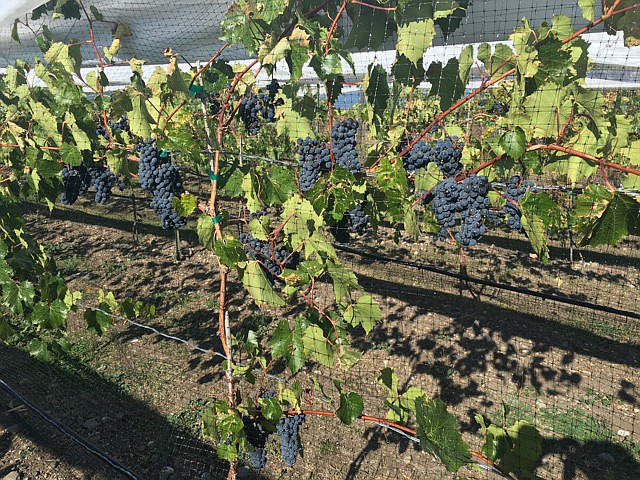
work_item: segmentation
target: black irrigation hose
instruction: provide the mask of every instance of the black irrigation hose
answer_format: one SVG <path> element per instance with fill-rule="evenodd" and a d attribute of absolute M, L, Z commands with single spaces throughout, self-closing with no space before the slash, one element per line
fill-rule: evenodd
<path fill-rule="evenodd" d="M 640 319 L 640 313 L 628 311 L 562 296 L 542 292 L 491 281 L 467 275 L 452 272 L 424 264 L 405 260 L 401 260 L 381 255 L 366 252 L 335 243 L 332 245 L 337 249 L 349 253 L 387 263 L 397 264 L 407 266 L 461 280 L 487 286 L 553 301 L 566 304 L 582 307 L 589 309 L 628 317 L 636 319 Z"/>
<path fill-rule="evenodd" d="M 18 400 L 48 423 L 63 433 L 66 437 L 103 461 L 115 470 L 127 478 L 133 480 L 139 480 L 138 476 L 111 457 L 81 437 L 76 433 L 41 409 L 40 407 L 24 397 L 5 382 L 0 379 L 0 389 Z"/>

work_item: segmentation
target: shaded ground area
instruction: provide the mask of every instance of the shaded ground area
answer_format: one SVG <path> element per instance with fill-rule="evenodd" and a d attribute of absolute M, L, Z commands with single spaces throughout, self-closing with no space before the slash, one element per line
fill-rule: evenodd
<path fill-rule="evenodd" d="M 313 363 L 296 377 L 305 389 L 306 408 L 335 409 L 315 392 L 310 377 L 320 380 L 328 396 L 335 399 L 334 378 L 363 395 L 367 413 L 384 417 L 386 392 L 375 380 L 383 367 L 394 368 L 402 386 L 414 385 L 443 398 L 460 422 L 466 440 L 476 449 L 483 443 L 473 417 L 477 412 L 500 424 L 502 400 L 511 407 L 507 420 L 525 419 L 537 425 L 545 436 L 543 457 L 535 472 L 543 479 L 589 479 L 640 478 L 640 346 L 637 321 L 488 288 L 480 289 L 422 271 L 345 255 L 344 262 L 356 271 L 365 290 L 374 295 L 381 305 L 384 322 L 369 335 L 352 339 L 366 354 L 350 372 L 335 372 Z M 118 321 L 101 339 L 85 331 L 82 319 L 74 315 L 70 321 L 70 338 L 76 345 L 63 364 L 41 365 L 15 351 L 2 350 L 0 378 L 10 377 L 25 393 L 144 478 L 159 478 L 164 467 L 172 468 L 172 478 L 225 478 L 225 468 L 216 462 L 212 447 L 199 439 L 199 415 L 207 399 L 223 394 L 219 361 Z M 151 211 L 141 209 L 144 222 L 139 224 L 140 243 L 133 242 L 127 202 L 121 199 L 104 210 L 83 202 L 71 209 L 56 210 L 51 218 L 31 210 L 29 225 L 57 261 L 73 288 L 83 291 L 83 302 L 91 304 L 100 288 L 155 304 L 159 313 L 145 323 L 209 349 L 220 350 L 212 313 L 216 307 L 217 273 L 214 259 L 198 245 L 192 231 L 182 233 L 183 261 L 173 259 L 174 237 L 155 226 Z M 265 478 L 317 479 L 368 478 L 451 478 L 437 461 L 418 449 L 412 440 L 370 423 L 356 422 L 347 428 L 334 419 L 310 417 L 301 431 L 305 457 L 291 470 L 278 460 L 278 446 L 271 440 Z M 34 478 L 106 478 L 102 465 L 81 452 L 53 448 L 60 442 L 54 433 L 32 440 L 26 426 L 16 433 L 6 433 L 18 414 L 25 423 L 35 421 L 30 414 L 17 411 L 0 395 L 0 449 L 0 474 L 14 467 Z M 253 329 L 260 335 L 269 330 L 273 318 L 288 318 L 291 313 L 249 305 L 236 279 L 231 280 L 233 330 Z M 510 253 L 519 273 L 530 267 L 532 287 L 556 281 L 522 254 Z M 618 282 L 611 266 L 606 266 L 613 292 L 620 292 L 615 304 L 630 307 L 628 292 L 636 278 L 622 267 L 627 284 Z M 414 258 L 413 250 L 429 251 L 434 257 L 441 248 L 401 242 L 396 253 Z M 35 475 L 55 462 L 60 477 Z M 330 302 L 330 285 L 318 288 L 318 301 Z M 627 260 L 611 259 L 610 264 L 634 263 L 634 253 L 622 253 Z M 496 277 L 513 272 L 503 263 L 494 266 Z M 469 478 L 495 478 L 478 471 L 460 471 Z M 447 267 L 455 252 L 443 252 L 440 263 Z M 30 448 L 36 455 L 19 453 Z"/>

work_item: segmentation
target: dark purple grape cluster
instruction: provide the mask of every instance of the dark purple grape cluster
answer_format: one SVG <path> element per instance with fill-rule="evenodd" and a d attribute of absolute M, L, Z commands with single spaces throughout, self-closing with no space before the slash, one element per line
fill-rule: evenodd
<path fill-rule="evenodd" d="M 529 180 L 522 181 L 521 177 L 516 175 L 511 177 L 508 182 L 503 194 L 506 200 L 505 204 L 502 211 L 507 214 L 507 223 L 511 229 L 521 232 L 523 228 L 522 226 L 521 219 L 522 213 L 518 205 L 519 200 L 529 191 L 535 192 L 536 190 L 533 181 Z"/>
<path fill-rule="evenodd" d="M 249 452 L 249 462 L 254 469 L 262 469 L 266 465 L 267 455 L 266 445 L 270 432 L 266 430 L 257 418 L 244 415 L 242 417 L 244 431 L 247 441 L 253 448 L 253 450 Z"/>
<path fill-rule="evenodd" d="M 507 103 L 503 103 L 498 101 L 493 101 L 492 105 L 488 108 L 487 112 L 490 114 L 495 114 L 504 115 L 509 112 L 509 106 Z"/>
<path fill-rule="evenodd" d="M 297 139 L 297 148 L 296 152 L 299 162 L 298 177 L 301 193 L 310 190 L 317 182 L 322 172 L 331 170 L 332 164 L 330 156 L 330 151 L 327 145 L 323 144 L 318 144 L 317 140 L 308 137 L 305 139 Z"/>
<path fill-rule="evenodd" d="M 365 202 L 363 202 L 358 204 L 352 209 L 348 211 L 349 218 L 350 224 L 350 230 L 356 233 L 360 234 L 364 234 L 366 230 L 369 225 L 369 221 L 365 211 Z"/>
<path fill-rule="evenodd" d="M 251 213 L 250 212 L 249 220 L 258 219 L 264 216 L 266 216 L 268 215 L 268 211 L 264 209 L 259 211 Z"/>
<path fill-rule="evenodd" d="M 426 168 L 432 157 L 433 153 L 431 146 L 423 140 L 419 140 L 408 153 L 403 156 L 403 165 L 408 172 L 412 173 L 421 168 Z M 399 151 L 405 148 L 407 144 L 405 140 L 404 146 Z"/>
<path fill-rule="evenodd" d="M 443 174 L 447 177 L 455 177 L 462 169 L 462 165 L 460 161 L 462 156 L 462 148 L 465 146 L 463 142 L 458 141 L 457 137 L 446 137 L 443 139 L 438 139 L 431 147 L 432 151 L 431 158 L 436 163 Z"/>
<path fill-rule="evenodd" d="M 294 466 L 296 462 L 298 454 L 302 449 L 299 434 L 300 427 L 305 420 L 305 414 L 296 414 L 294 415 L 288 415 L 280 419 L 277 425 L 276 430 L 281 439 L 281 453 L 282 459 L 287 466 Z"/>
<path fill-rule="evenodd" d="M 272 80 L 266 87 L 267 92 L 261 92 L 244 97 L 241 101 L 241 105 L 239 111 L 239 115 L 247 131 L 251 135 L 256 134 L 260 128 L 261 121 L 269 123 L 275 122 L 275 107 L 285 104 L 282 98 L 275 98 L 280 89 L 280 85 L 276 80 Z"/>
<path fill-rule="evenodd" d="M 441 228 L 439 235 L 440 238 L 447 238 L 446 229 L 454 227 L 456 223 L 455 213 L 458 200 L 458 188 L 457 184 L 453 178 L 445 178 L 432 189 L 433 199 L 430 205 L 436 219 Z"/>
<path fill-rule="evenodd" d="M 108 140 L 108 134 L 106 129 L 102 123 L 97 123 L 96 126 L 96 133 L 98 136 L 102 136 L 104 138 Z"/>
<path fill-rule="evenodd" d="M 140 154 L 138 166 L 138 179 L 142 188 L 152 193 L 153 197 L 151 204 L 162 223 L 164 229 L 180 228 L 186 225 L 186 218 L 181 216 L 173 209 L 172 204 L 174 197 L 184 192 L 183 184 L 178 166 L 171 164 L 170 158 L 163 158 L 154 139 L 148 139 L 144 141 L 139 139 L 136 143 L 135 148 Z"/>
<path fill-rule="evenodd" d="M 295 268 L 299 260 L 299 256 L 297 252 L 292 253 L 284 248 L 273 248 L 270 243 L 254 238 L 251 234 L 241 233 L 238 240 L 245 246 L 245 251 L 249 260 L 258 260 L 267 273 L 274 277 L 279 276 L 282 272 L 283 268 Z"/>
<path fill-rule="evenodd" d="M 150 205 L 155 211 L 162 223 L 163 229 L 175 229 L 183 227 L 186 223 L 186 218 L 179 215 L 173 208 L 172 203 L 175 196 L 184 193 L 183 185 L 178 166 L 174 165 L 172 165 L 168 159 L 153 171 L 154 181 L 153 198 Z"/>
<path fill-rule="evenodd" d="M 62 171 L 62 180 L 65 191 L 61 194 L 61 202 L 66 205 L 72 205 L 77 200 L 79 196 L 87 192 L 91 184 L 91 177 L 86 167 L 83 165 L 72 167 L 65 165 Z"/>
<path fill-rule="evenodd" d="M 221 97 L 220 93 L 210 92 L 208 99 L 210 115 L 214 116 L 219 114 L 221 109 Z"/>
<path fill-rule="evenodd" d="M 488 197 L 490 185 L 486 176 L 470 175 L 459 184 L 452 177 L 448 177 L 436 185 L 432 192 L 434 197 L 431 203 L 431 207 L 438 223 L 441 227 L 441 231 L 437 234 L 437 238 L 445 239 L 448 235 L 447 229 L 455 226 L 457 222 L 456 213 L 458 213 L 461 223 L 460 229 L 454 236 L 455 240 L 464 248 L 476 245 L 486 231 L 486 227 L 484 223 L 489 211 L 490 201 Z"/>
<path fill-rule="evenodd" d="M 160 156 L 160 152 L 157 147 L 156 141 L 150 138 L 146 140 L 137 139 L 135 145 L 135 150 L 139 152 L 138 175 L 138 179 L 142 188 L 153 193 L 154 185 L 154 177 L 153 173 L 162 162 L 162 158 Z"/>
<path fill-rule="evenodd" d="M 117 178 L 110 169 L 109 167 L 102 164 L 96 164 L 88 168 L 88 170 L 91 177 L 91 182 L 95 192 L 95 202 L 99 204 L 103 204 L 107 202 L 111 195 L 111 191 L 117 182 Z"/>
<path fill-rule="evenodd" d="M 109 126 L 112 130 L 117 131 L 124 131 L 128 132 L 130 131 L 129 122 L 128 122 L 126 114 L 123 114 L 117 122 L 113 122 L 109 123 Z"/>
<path fill-rule="evenodd" d="M 461 228 L 454 236 L 457 242 L 461 244 L 464 248 L 476 245 L 486 231 L 486 227 L 484 223 L 489 210 L 490 202 L 488 195 L 490 189 L 490 185 L 486 176 L 471 175 L 458 185 L 458 200 L 456 208 L 460 213 L 461 223 Z"/>
<path fill-rule="evenodd" d="M 348 118 L 340 122 L 334 124 L 331 131 L 332 147 L 335 161 L 337 165 L 348 170 L 352 173 L 358 172 L 362 169 L 362 165 L 358 159 L 357 145 L 355 137 L 359 126 L 358 122 L 350 118 Z"/>

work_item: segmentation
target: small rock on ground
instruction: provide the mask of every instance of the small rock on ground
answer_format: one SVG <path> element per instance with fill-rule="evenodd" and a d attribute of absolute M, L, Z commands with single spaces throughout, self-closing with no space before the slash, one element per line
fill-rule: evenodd
<path fill-rule="evenodd" d="M 20 480 L 20 474 L 16 471 L 12 471 L 3 477 L 2 480 Z"/>
<path fill-rule="evenodd" d="M 173 468 L 169 466 L 164 466 L 161 470 L 159 474 L 159 480 L 167 480 L 176 472 Z"/>

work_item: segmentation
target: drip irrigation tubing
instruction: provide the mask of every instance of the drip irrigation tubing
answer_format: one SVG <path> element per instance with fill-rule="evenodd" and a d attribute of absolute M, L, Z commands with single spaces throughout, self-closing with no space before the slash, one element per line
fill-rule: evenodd
<path fill-rule="evenodd" d="M 452 272 L 428 265 L 417 262 L 396 259 L 382 255 L 366 252 L 339 244 L 333 242 L 333 246 L 338 250 L 382 262 L 407 266 L 449 277 L 464 281 L 514 292 L 543 299 L 581 307 L 636 319 L 640 319 L 640 313 L 633 312 L 596 304 L 559 295 L 551 294 L 483 279 L 463 274 Z"/>
<path fill-rule="evenodd" d="M 117 471 L 125 477 L 132 480 L 139 480 L 138 476 L 130 470 L 86 440 L 61 422 L 50 415 L 37 405 L 19 393 L 4 381 L 0 378 L 0 389 L 16 399 L 33 412 L 42 418 L 46 422 L 58 430 L 75 443 L 82 447 L 87 451 L 95 456 Z"/>

